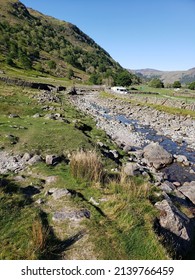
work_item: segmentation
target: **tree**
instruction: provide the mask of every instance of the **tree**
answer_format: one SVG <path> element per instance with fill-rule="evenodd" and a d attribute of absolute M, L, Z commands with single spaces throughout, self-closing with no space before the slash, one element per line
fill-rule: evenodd
<path fill-rule="evenodd" d="M 158 88 L 164 88 L 164 84 L 163 83 L 160 79 L 156 78 L 155 78 L 151 80 L 148 85 L 151 87 Z"/>
<path fill-rule="evenodd" d="M 173 88 L 181 88 L 181 82 L 179 81 L 175 81 L 173 84 Z"/>
<path fill-rule="evenodd" d="M 101 63 L 99 66 L 99 72 L 104 73 L 106 72 L 106 66 L 105 65 Z"/>
<path fill-rule="evenodd" d="M 17 58 L 18 54 L 18 48 L 16 43 L 12 42 L 11 41 L 9 51 L 11 59 L 12 58 Z"/>
<path fill-rule="evenodd" d="M 74 71 L 72 69 L 68 69 L 67 78 L 70 79 L 73 77 L 74 77 Z"/>
<path fill-rule="evenodd" d="M 6 63 L 11 66 L 14 66 L 15 65 L 11 57 L 9 56 L 7 57 L 6 58 Z"/>
<path fill-rule="evenodd" d="M 115 84 L 122 86 L 130 86 L 132 82 L 131 78 L 131 74 L 127 71 L 123 70 L 125 71 L 118 72 L 120 73 L 116 76 L 115 80 Z"/>
<path fill-rule="evenodd" d="M 45 71 L 44 70 L 41 63 L 38 62 L 34 67 L 37 71 L 41 72 Z"/>
<path fill-rule="evenodd" d="M 56 69 L 56 62 L 52 60 L 49 60 L 51 61 L 47 61 L 49 62 L 47 63 L 50 69 Z"/>
<path fill-rule="evenodd" d="M 89 79 L 89 82 L 96 85 L 101 84 L 102 84 L 102 80 L 101 76 L 97 73 L 93 73 L 93 75 L 92 73 Z"/>
<path fill-rule="evenodd" d="M 24 53 L 21 52 L 19 56 L 19 61 L 23 68 L 24 67 L 26 69 L 31 69 L 32 67 L 32 62 L 28 56 Z"/>
<path fill-rule="evenodd" d="M 195 90 L 195 82 L 193 82 L 189 84 L 188 88 L 192 90 Z"/>

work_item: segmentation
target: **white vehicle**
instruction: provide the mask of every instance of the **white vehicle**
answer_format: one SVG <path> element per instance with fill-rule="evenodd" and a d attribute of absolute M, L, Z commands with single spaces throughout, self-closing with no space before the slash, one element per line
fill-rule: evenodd
<path fill-rule="evenodd" d="M 115 87 L 111 87 L 111 90 L 116 93 L 118 93 L 127 94 L 128 92 L 126 88 L 125 87 L 117 86 L 113 86 Z"/>

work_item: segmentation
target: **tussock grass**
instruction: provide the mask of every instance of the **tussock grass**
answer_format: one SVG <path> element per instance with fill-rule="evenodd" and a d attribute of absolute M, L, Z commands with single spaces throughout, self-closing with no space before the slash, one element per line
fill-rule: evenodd
<path fill-rule="evenodd" d="M 115 192 L 117 194 L 125 195 L 128 200 L 135 199 L 146 199 L 149 197 L 150 189 L 148 182 L 144 182 L 144 181 L 141 183 L 136 182 L 135 179 L 133 179 L 127 175 L 125 173 L 123 169 L 122 167 L 119 177 L 113 180 L 110 180 L 109 185 Z"/>
<path fill-rule="evenodd" d="M 46 248 L 47 243 L 47 239 L 49 232 L 50 231 L 45 228 L 40 220 L 35 220 L 32 225 L 32 238 L 34 246 L 34 250 L 35 252 L 44 251 Z"/>
<path fill-rule="evenodd" d="M 79 179 L 83 179 L 92 182 L 92 181 L 96 182 L 101 181 L 103 173 L 103 166 L 100 158 L 95 150 L 89 151 L 85 151 L 81 150 L 73 153 L 70 162 L 70 169 L 71 173 L 75 178 Z"/>

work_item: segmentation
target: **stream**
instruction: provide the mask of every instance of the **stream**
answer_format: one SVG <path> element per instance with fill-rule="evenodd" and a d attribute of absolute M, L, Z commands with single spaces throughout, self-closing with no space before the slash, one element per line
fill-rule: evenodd
<path fill-rule="evenodd" d="M 166 150 L 173 155 L 181 155 L 185 156 L 190 163 L 189 166 L 184 166 L 176 162 L 174 162 L 170 165 L 160 170 L 167 175 L 168 180 L 171 182 L 177 182 L 181 183 L 195 181 L 195 151 L 187 146 L 187 144 L 184 140 L 180 143 L 175 142 L 166 136 L 158 134 L 158 132 L 154 129 L 149 126 L 143 125 L 138 121 L 134 119 L 128 118 L 122 114 L 116 114 L 112 110 L 112 112 L 108 109 L 90 100 L 81 101 L 83 107 L 84 103 L 87 102 L 87 111 L 92 113 L 95 118 L 102 117 L 108 122 L 115 121 L 119 123 L 124 127 L 130 125 L 133 127 L 133 133 L 136 133 L 146 141 L 142 141 L 141 149 L 142 149 L 151 142 L 157 142 Z"/>

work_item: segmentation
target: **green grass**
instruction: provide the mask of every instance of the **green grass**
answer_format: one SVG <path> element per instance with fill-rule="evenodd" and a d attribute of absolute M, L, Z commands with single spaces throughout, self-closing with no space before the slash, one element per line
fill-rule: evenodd
<path fill-rule="evenodd" d="M 32 205 L 30 199 L 28 199 L 20 192 L 20 188 L 13 183 L 9 182 L 9 184 L 5 187 L 0 187 L 0 214 L 1 218 L 0 227 L 0 242 L 1 246 L 0 259 L 3 260 L 11 260 L 18 259 L 16 260 L 33 259 L 37 259 L 41 256 L 44 245 L 40 238 L 42 238 L 43 230 L 41 217 L 40 216 L 40 211 Z M 39 236 L 35 236 L 37 232 L 38 229 L 39 233 Z"/>
<path fill-rule="evenodd" d="M 16 151 L 24 152 L 26 151 L 44 153 L 58 153 L 63 154 L 64 151 L 75 150 L 79 148 L 92 148 L 89 137 L 88 137 L 80 130 L 75 127 L 73 120 L 82 119 L 85 121 L 85 117 L 69 105 L 65 99 L 63 102 L 63 109 L 62 113 L 67 120 L 70 120 L 70 123 L 56 121 L 54 120 L 46 120 L 44 117 L 38 118 L 31 117 L 36 113 L 41 113 L 43 117 L 46 114 L 51 113 L 42 111 L 41 106 L 37 102 L 35 98 L 32 98 L 32 95 L 36 95 L 38 91 L 22 89 L 16 86 L 9 86 L 2 83 L 0 85 L 0 100 L 1 98 L 0 107 L 0 146 L 4 148 L 11 148 Z M 12 146 L 7 136 L 11 134 L 19 138 L 18 144 Z M 10 113 L 19 115 L 19 118 L 9 118 Z M 51 104 L 56 109 L 55 113 L 59 111 L 59 104 Z M 88 122 L 90 121 L 86 118 Z"/>
<path fill-rule="evenodd" d="M 46 73 L 42 73 L 38 71 L 31 69 L 29 69 L 25 70 L 21 68 L 17 68 L 6 65 L 5 65 L 1 63 L 1 68 L 4 69 L 5 74 L 0 74 L 1 77 L 8 77 L 11 79 L 19 79 L 30 82 L 40 83 L 44 83 L 51 84 L 55 86 L 59 86 L 59 85 L 63 86 L 68 87 L 73 85 L 73 81 L 66 79 L 68 78 L 63 78 L 52 76 Z"/>
<path fill-rule="evenodd" d="M 166 251 L 163 247 L 153 228 L 153 222 L 156 215 L 157 214 L 153 206 L 150 202 L 147 196 L 135 191 L 135 188 L 142 188 L 143 184 L 135 184 L 129 181 L 124 184 L 113 182 L 109 185 L 105 191 L 108 201 L 103 205 L 102 209 L 106 216 L 106 218 L 98 217 L 92 222 L 91 227 L 92 232 L 91 237 L 96 246 L 96 250 L 100 253 L 102 259 L 152 259 L 168 259 Z M 132 194 L 131 187 L 134 189 Z M 117 194 L 116 191 L 116 186 L 117 188 Z"/>

